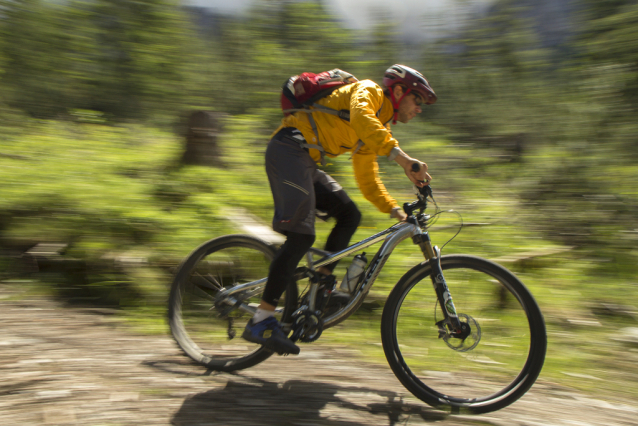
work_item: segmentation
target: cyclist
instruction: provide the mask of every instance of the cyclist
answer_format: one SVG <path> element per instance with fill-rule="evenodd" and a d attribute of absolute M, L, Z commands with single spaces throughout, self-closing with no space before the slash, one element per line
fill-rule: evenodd
<path fill-rule="evenodd" d="M 389 121 L 407 123 L 419 113 L 423 104 L 432 104 L 438 99 L 424 76 L 412 68 L 396 64 L 387 69 L 383 79 L 384 89 L 372 81 L 366 80 L 342 86 L 316 103 L 337 110 L 350 110 L 350 120 L 346 121 L 335 115 L 319 112 L 312 114 L 316 124 L 316 134 L 306 113 L 294 113 L 284 118 L 281 125 L 272 136 L 266 151 L 266 169 L 275 205 L 273 229 L 285 235 L 286 241 L 277 252 L 271 264 L 268 279 L 259 308 L 244 329 L 243 338 L 281 354 L 298 354 L 300 350 L 284 333 L 274 315 L 278 301 L 289 283 L 294 281 L 294 272 L 299 262 L 315 240 L 314 224 L 317 209 L 335 218 L 336 224 L 325 243 L 325 250 L 335 252 L 346 248 L 360 221 L 361 215 L 357 207 L 337 182 L 316 166 L 322 157 L 319 150 L 313 148 L 318 138 L 327 156 L 334 157 L 350 151 L 357 183 L 363 195 L 381 211 L 400 221 L 406 220 L 406 216 L 393 198 L 389 195 L 379 177 L 377 157 L 384 156 L 402 166 L 408 179 L 421 187 L 431 180 L 426 164 L 404 153 L 390 132 Z M 332 286 L 336 280 L 332 274 L 336 263 L 318 269 L 320 282 Z M 412 168 L 415 163 L 420 167 L 417 173 Z"/>

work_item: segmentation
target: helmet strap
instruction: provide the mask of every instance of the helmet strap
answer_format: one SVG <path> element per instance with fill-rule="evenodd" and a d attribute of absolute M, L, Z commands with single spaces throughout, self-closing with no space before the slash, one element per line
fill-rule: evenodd
<path fill-rule="evenodd" d="M 399 110 L 399 106 L 403 98 L 408 95 L 411 91 L 412 90 L 411 88 L 407 88 L 407 89 L 401 97 L 397 100 L 396 99 L 394 94 L 394 90 L 392 88 L 390 89 L 392 104 L 393 104 L 394 114 L 392 123 L 394 126 L 397 122 L 398 114 Z"/>

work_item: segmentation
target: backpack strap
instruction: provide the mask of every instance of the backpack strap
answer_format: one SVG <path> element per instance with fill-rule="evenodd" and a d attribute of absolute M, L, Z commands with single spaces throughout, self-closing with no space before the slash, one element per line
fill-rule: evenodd
<path fill-rule="evenodd" d="M 321 165 L 325 167 L 326 163 L 325 158 L 325 151 L 322 146 L 318 134 L 317 127 L 315 121 L 313 117 L 312 111 L 309 112 L 308 118 L 316 138 L 317 144 L 311 147 L 320 151 L 321 161 Z M 308 145 L 312 145 L 310 144 L 305 144 Z"/>
<path fill-rule="evenodd" d="M 287 113 L 302 112 L 308 114 L 308 118 L 316 138 L 317 144 L 300 144 L 303 148 L 316 149 L 320 152 L 321 158 L 321 165 L 326 166 L 325 157 L 325 151 L 323 148 L 319 139 L 317 128 L 313 115 L 314 112 L 322 112 L 334 115 L 348 122 L 350 121 L 350 110 L 338 110 L 316 103 L 312 103 L 311 105 L 300 108 L 287 109 L 282 112 Z M 360 150 L 364 143 L 359 139 L 356 147 L 349 158 L 349 159 Z M 384 100 L 375 117 L 379 118 L 382 109 Z M 384 128 L 392 119 L 392 118 L 385 123 L 384 124 Z"/>
<path fill-rule="evenodd" d="M 349 158 L 350 161 L 356 153 L 361 149 L 364 144 L 362 141 L 362 140 L 359 139 L 356 147 Z M 377 118 L 379 118 L 381 110 L 382 110 L 383 106 L 383 101 L 382 104 L 376 114 Z M 391 119 L 385 122 L 384 125 L 384 127 L 388 124 Z"/>
<path fill-rule="evenodd" d="M 304 107 L 284 110 L 284 113 L 302 112 L 308 114 L 308 118 L 316 138 L 317 144 L 300 144 L 303 148 L 316 149 L 320 152 L 321 158 L 321 165 L 326 166 L 325 155 L 325 151 L 322 146 L 318 134 L 316 123 L 313 117 L 313 112 L 322 112 L 331 114 L 336 116 L 349 122 L 349 111 L 345 110 L 337 110 L 315 103 L 311 105 Z"/>
<path fill-rule="evenodd" d="M 337 110 L 315 103 L 304 107 L 283 110 L 284 113 L 302 112 L 311 114 L 313 112 L 324 112 L 333 115 L 337 116 L 345 121 L 349 121 L 350 117 L 350 112 L 347 110 Z"/>

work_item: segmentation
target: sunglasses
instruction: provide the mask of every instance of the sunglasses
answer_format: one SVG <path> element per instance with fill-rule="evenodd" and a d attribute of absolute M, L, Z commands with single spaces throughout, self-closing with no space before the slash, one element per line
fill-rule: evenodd
<path fill-rule="evenodd" d="M 416 106 L 420 106 L 423 105 L 424 101 L 423 98 L 419 95 L 415 93 L 413 93 Z"/>

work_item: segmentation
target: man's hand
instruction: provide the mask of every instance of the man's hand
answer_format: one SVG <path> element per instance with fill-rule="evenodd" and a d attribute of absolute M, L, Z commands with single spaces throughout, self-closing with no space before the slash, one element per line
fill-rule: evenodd
<path fill-rule="evenodd" d="M 403 222 L 407 219 L 407 215 L 406 214 L 401 208 L 402 207 L 396 207 L 392 209 L 390 216 L 392 218 L 396 218 L 399 222 Z"/>
<path fill-rule="evenodd" d="M 427 172 L 428 168 L 427 164 L 411 157 L 410 157 L 398 148 L 394 148 L 399 150 L 398 154 L 395 158 L 396 162 L 403 167 L 406 175 L 417 187 L 422 187 L 428 184 L 432 178 Z"/>
<path fill-rule="evenodd" d="M 409 167 L 404 167 L 404 171 L 408 177 L 416 186 L 421 187 L 428 185 L 432 178 L 427 172 L 428 168 L 427 164 L 414 159 Z"/>

